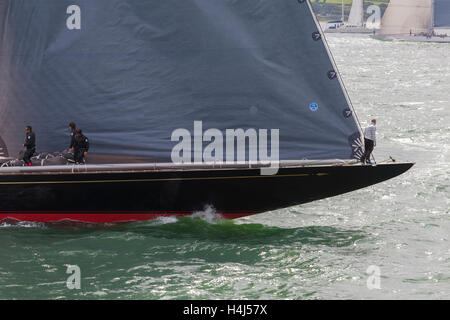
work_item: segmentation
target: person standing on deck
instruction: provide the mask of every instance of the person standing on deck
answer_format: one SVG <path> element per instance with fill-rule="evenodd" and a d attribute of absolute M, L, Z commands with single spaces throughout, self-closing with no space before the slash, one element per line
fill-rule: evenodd
<path fill-rule="evenodd" d="M 73 147 L 75 139 L 76 131 L 76 124 L 74 122 L 70 122 L 69 124 L 70 136 L 70 145 L 68 149 L 69 150 L 71 150 Z"/>
<path fill-rule="evenodd" d="M 23 145 L 26 149 L 24 153 L 23 158 L 24 162 L 29 166 L 32 166 L 31 158 L 35 152 L 36 150 L 36 141 L 35 134 L 32 130 L 32 126 L 26 126 L 26 135 L 25 140 Z"/>
<path fill-rule="evenodd" d="M 372 164 L 370 160 L 372 152 L 376 146 L 376 119 L 372 119 L 370 126 L 365 129 L 364 134 L 364 139 L 365 151 L 361 159 L 361 162 L 365 164 Z"/>
<path fill-rule="evenodd" d="M 84 163 L 89 149 L 89 141 L 87 137 L 83 135 L 82 131 L 81 129 L 77 129 L 75 134 L 74 143 L 72 148 L 71 151 L 74 152 L 74 159 L 76 163 Z"/>

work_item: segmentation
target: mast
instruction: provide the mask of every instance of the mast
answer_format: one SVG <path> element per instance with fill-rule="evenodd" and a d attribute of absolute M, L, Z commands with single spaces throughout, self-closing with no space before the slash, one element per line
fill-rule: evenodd
<path fill-rule="evenodd" d="M 430 30 L 430 34 L 434 33 L 435 20 L 434 16 L 435 10 L 435 0 L 431 0 L 431 13 Z"/>
<path fill-rule="evenodd" d="M 346 0 L 342 0 L 342 19 L 341 17 L 342 22 L 345 22 L 345 5 L 344 1 Z"/>

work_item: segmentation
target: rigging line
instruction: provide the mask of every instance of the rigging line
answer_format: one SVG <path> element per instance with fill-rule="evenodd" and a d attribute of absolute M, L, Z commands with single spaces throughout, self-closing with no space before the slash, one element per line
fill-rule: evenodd
<path fill-rule="evenodd" d="M 429 32 L 432 33 L 434 32 L 435 22 L 435 17 L 434 19 L 435 11 L 435 0 L 431 0 L 431 15 L 430 28 Z"/>

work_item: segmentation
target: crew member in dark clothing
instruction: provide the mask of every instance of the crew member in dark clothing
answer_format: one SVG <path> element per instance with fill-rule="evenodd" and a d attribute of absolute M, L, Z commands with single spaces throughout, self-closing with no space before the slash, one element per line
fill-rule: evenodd
<path fill-rule="evenodd" d="M 26 135 L 25 140 L 23 145 L 26 149 L 23 156 L 23 159 L 28 166 L 32 166 L 31 159 L 36 150 L 36 146 L 35 145 L 36 141 L 35 134 L 32 130 L 32 126 L 26 126 Z"/>
<path fill-rule="evenodd" d="M 74 159 L 76 163 L 85 163 L 84 159 L 87 155 L 89 148 L 89 141 L 87 137 L 83 135 L 82 130 L 80 129 L 76 129 L 73 146 L 71 151 L 74 152 Z"/>
<path fill-rule="evenodd" d="M 76 135 L 76 124 L 74 122 L 70 122 L 69 124 L 70 136 L 70 143 L 69 150 L 71 150 L 73 148 L 75 135 Z"/>

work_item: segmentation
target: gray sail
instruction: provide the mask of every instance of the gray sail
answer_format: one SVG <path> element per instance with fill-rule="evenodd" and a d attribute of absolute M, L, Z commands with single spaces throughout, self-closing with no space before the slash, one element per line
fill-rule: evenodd
<path fill-rule="evenodd" d="M 360 130 L 336 69 L 332 61 L 308 1 L 298 0 L 180 0 L 1 0 L 0 5 L 0 133 L 12 156 L 18 153 L 22 145 L 25 125 L 32 125 L 36 134 L 38 151 L 56 151 L 68 147 L 67 123 L 74 120 L 90 139 L 92 152 L 97 153 L 147 157 L 159 161 L 169 161 L 176 142 L 170 140 L 174 130 L 182 128 L 193 132 L 194 121 L 201 121 L 203 130 L 216 128 L 225 134 L 227 129 L 279 129 L 279 156 L 281 160 L 302 159 L 350 159 L 360 152 Z M 193 154 L 202 146 L 193 144 Z"/>
<path fill-rule="evenodd" d="M 443 28 L 450 27 L 450 0 L 434 0 L 434 27 L 439 28 Z"/>

